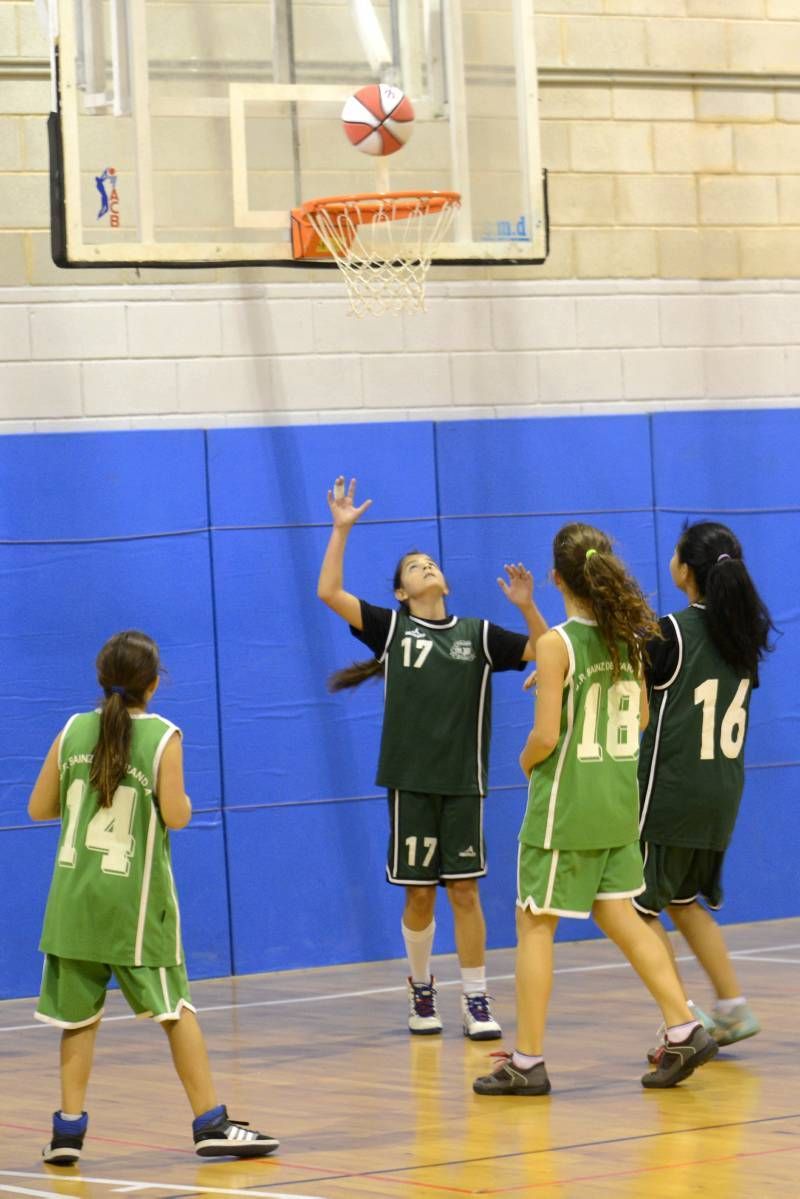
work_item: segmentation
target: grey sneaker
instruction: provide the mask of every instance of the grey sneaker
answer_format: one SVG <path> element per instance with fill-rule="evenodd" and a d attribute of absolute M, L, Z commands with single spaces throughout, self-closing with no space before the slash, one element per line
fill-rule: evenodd
<path fill-rule="evenodd" d="M 717 1025 L 715 1019 L 689 1000 L 688 1006 L 693 1017 L 700 1022 L 703 1028 L 716 1039 L 716 1031 Z M 657 1044 L 647 1052 L 647 1059 L 650 1064 L 656 1064 L 658 1053 L 665 1041 L 666 1033 L 666 1026 L 662 1023 L 657 1032 Z"/>
<path fill-rule="evenodd" d="M 689 1077 L 695 1069 L 709 1061 L 718 1053 L 718 1044 L 701 1025 L 694 1029 L 691 1035 L 686 1041 L 675 1044 L 666 1041 L 658 1048 L 653 1071 L 642 1076 L 641 1081 L 644 1087 L 650 1089 L 669 1088 Z"/>
<path fill-rule="evenodd" d="M 551 1087 L 544 1062 L 538 1063 L 527 1070 L 523 1070 L 513 1065 L 511 1052 L 499 1052 L 490 1055 L 498 1060 L 498 1064 L 490 1075 L 479 1077 L 473 1083 L 473 1092 L 482 1095 L 503 1095 L 542 1096 L 550 1093 Z"/>
<path fill-rule="evenodd" d="M 724 1014 L 715 1009 L 713 1016 L 713 1022 L 712 1035 L 719 1046 L 726 1046 L 753 1036 L 760 1032 L 761 1027 L 759 1022 L 747 1003 L 740 1003 L 731 1011 Z"/>

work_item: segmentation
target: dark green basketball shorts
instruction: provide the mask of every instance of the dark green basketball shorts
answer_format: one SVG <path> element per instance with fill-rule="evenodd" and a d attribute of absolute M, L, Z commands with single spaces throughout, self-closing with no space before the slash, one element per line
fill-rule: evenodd
<path fill-rule="evenodd" d="M 725 851 L 664 846 L 648 842 L 641 842 L 644 865 L 645 891 L 633 901 L 637 909 L 646 914 L 657 915 L 671 904 L 687 905 L 702 897 L 710 909 L 716 910 L 722 906 L 723 894 L 721 877 Z"/>
<path fill-rule="evenodd" d="M 483 825 L 483 796 L 448 796 L 391 790 L 388 794 L 390 825 L 390 833 L 387 863 L 387 878 L 390 883 L 401 885 L 434 885 L 452 880 L 483 877 L 487 872 Z"/>

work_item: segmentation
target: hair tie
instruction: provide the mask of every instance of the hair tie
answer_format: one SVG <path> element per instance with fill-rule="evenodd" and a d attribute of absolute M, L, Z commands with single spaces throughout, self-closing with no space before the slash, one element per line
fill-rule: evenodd
<path fill-rule="evenodd" d="M 122 697 L 125 698 L 126 694 L 126 688 L 118 685 L 114 685 L 109 687 L 109 691 Z"/>
<path fill-rule="evenodd" d="M 716 563 L 718 564 L 724 560 L 729 559 L 727 560 L 732 560 L 731 555 L 727 553 L 722 553 L 717 557 Z"/>
<path fill-rule="evenodd" d="M 596 555 L 598 552 L 596 548 L 591 548 L 586 551 L 585 558 L 587 561 L 592 555 Z"/>

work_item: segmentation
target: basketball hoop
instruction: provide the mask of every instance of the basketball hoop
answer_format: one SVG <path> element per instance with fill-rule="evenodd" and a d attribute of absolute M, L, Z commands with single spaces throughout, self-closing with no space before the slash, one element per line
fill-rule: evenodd
<path fill-rule="evenodd" d="M 423 310 L 426 277 L 433 255 L 446 234 L 460 202 L 460 193 L 441 191 L 401 191 L 328 197 L 309 201 L 292 211 L 292 248 L 294 258 L 306 260 L 334 260 L 343 274 L 352 310 L 359 317 L 394 312 Z"/>

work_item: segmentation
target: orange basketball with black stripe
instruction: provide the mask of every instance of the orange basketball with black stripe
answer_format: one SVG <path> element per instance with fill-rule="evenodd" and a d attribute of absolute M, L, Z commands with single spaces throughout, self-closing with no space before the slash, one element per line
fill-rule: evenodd
<path fill-rule="evenodd" d="M 345 132 L 352 145 L 361 152 L 377 156 L 390 155 L 401 149 L 410 136 L 413 128 L 414 112 L 411 102 L 401 89 L 390 85 L 371 84 L 360 89 L 345 102 L 341 116 Z"/>

